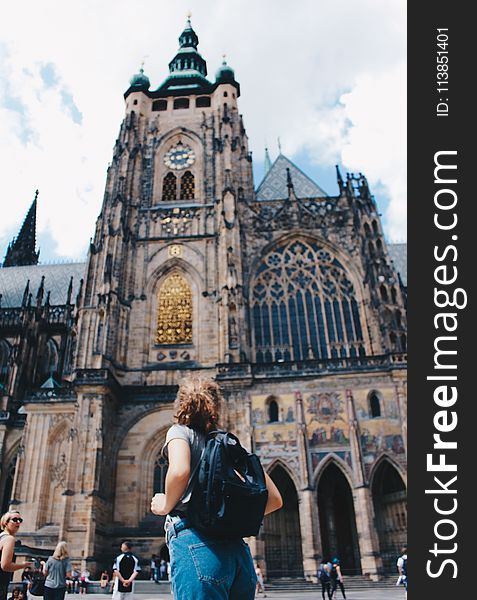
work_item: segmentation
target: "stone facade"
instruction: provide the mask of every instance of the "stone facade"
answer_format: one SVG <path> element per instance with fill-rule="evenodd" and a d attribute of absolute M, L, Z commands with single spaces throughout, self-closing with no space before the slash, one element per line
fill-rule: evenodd
<path fill-rule="evenodd" d="M 149 514 L 150 497 L 163 485 L 164 467 L 159 454 L 173 416 L 173 401 L 180 378 L 197 371 L 216 377 L 224 389 L 223 425 L 235 431 L 257 454 L 286 499 L 283 510 L 266 518 L 262 534 L 250 542 L 255 556 L 270 576 L 314 576 L 321 557 L 341 556 L 344 572 L 379 575 L 389 568 L 406 534 L 406 343 L 404 287 L 390 257 L 375 204 L 364 175 L 338 177 L 339 195 L 327 196 L 296 174 L 294 164 L 281 154 L 266 176 L 267 200 L 254 191 L 251 156 L 238 101 L 240 88 L 231 69 L 224 63 L 213 85 L 205 79 L 195 36 L 189 22 L 181 37 L 182 56 L 190 56 L 188 65 L 173 59 L 170 78 L 155 92 L 142 72 L 136 76 L 125 95 L 125 114 L 108 171 L 104 200 L 80 286 L 77 276 L 70 284 L 65 303 L 52 306 L 45 298 L 48 278 L 34 301 L 29 290 L 19 306 L 0 308 L 0 360 L 3 401 L 0 429 L 4 507 L 9 503 L 23 512 L 22 543 L 32 548 L 52 548 L 58 539 L 67 540 L 73 559 L 95 571 L 109 564 L 121 539 L 132 538 L 141 557 L 165 551 L 162 520 Z"/>

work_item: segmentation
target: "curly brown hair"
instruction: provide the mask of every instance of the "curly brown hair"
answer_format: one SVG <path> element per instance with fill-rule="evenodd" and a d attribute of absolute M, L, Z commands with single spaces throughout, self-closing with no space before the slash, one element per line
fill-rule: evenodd
<path fill-rule="evenodd" d="M 206 434 L 218 428 L 220 405 L 223 399 L 218 384 L 210 378 L 199 376 L 192 376 L 183 380 L 180 384 L 176 400 L 177 411 L 175 417 L 178 423 L 189 427 L 195 430 Z"/>

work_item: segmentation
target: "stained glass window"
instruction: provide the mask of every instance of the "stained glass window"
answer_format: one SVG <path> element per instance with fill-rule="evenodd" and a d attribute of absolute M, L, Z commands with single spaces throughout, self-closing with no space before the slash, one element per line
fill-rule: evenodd
<path fill-rule="evenodd" d="M 192 342 L 192 295 L 191 290 L 185 278 L 178 273 L 172 273 L 164 282 L 159 290 L 158 305 L 158 314 L 156 344 L 180 344 Z"/>
<path fill-rule="evenodd" d="M 252 283 L 251 308 L 256 362 L 265 362 L 362 356 L 365 352 L 359 307 L 355 298 L 356 292 L 343 266 L 333 254 L 316 243 L 290 240 L 275 248 L 261 260 Z"/>

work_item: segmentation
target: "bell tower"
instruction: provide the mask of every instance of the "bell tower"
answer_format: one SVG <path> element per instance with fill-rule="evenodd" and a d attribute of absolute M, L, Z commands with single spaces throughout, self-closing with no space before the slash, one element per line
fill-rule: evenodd
<path fill-rule="evenodd" d="M 173 372 L 187 368 L 213 368 L 219 363 L 239 361 L 247 356 L 249 344 L 244 319 L 240 232 L 237 206 L 241 199 L 254 197 L 252 166 L 247 137 L 238 107 L 240 86 L 224 58 L 213 83 L 207 79 L 207 64 L 198 51 L 199 41 L 189 19 L 179 38 L 179 49 L 169 64 L 169 76 L 154 91 L 142 67 L 133 77 L 125 94 L 125 116 L 114 149 L 113 159 L 109 168 L 103 204 L 89 252 L 88 279 L 80 311 L 80 338 L 82 342 L 77 355 L 77 368 L 108 368 L 125 383 L 156 385 L 175 382 Z"/>

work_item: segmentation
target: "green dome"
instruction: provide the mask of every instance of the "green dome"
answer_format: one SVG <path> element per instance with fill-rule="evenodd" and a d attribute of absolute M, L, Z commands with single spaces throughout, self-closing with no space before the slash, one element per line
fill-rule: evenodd
<path fill-rule="evenodd" d="M 148 77 L 144 74 L 144 71 L 142 67 L 139 72 L 131 77 L 130 82 L 131 87 L 138 88 L 143 88 L 148 89 L 150 86 L 150 81 Z"/>
<path fill-rule="evenodd" d="M 235 82 L 235 74 L 233 69 L 227 64 L 224 59 L 221 67 L 217 70 L 216 75 L 216 82 Z"/>

